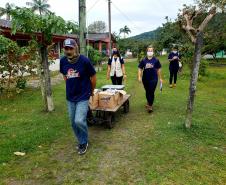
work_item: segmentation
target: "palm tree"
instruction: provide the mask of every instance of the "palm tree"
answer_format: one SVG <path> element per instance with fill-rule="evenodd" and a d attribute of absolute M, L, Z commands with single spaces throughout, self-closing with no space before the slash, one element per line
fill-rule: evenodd
<path fill-rule="evenodd" d="M 124 26 L 124 27 L 120 29 L 120 34 L 123 33 L 124 33 L 124 37 L 125 39 L 127 34 L 128 36 L 130 32 L 131 33 L 130 27 L 129 29 L 128 26 Z"/>
<path fill-rule="evenodd" d="M 119 34 L 115 32 L 112 33 L 112 34 L 116 41 L 120 40 L 120 34 Z"/>
<path fill-rule="evenodd" d="M 14 4 L 12 4 L 6 3 L 5 8 L 0 7 L 0 17 L 6 15 L 6 19 L 9 20 L 10 20 L 10 14 L 14 7 Z"/>
<path fill-rule="evenodd" d="M 45 13 L 50 13 L 49 9 L 50 7 L 49 3 L 48 5 L 48 0 L 32 0 L 32 2 L 26 2 L 26 5 L 30 6 L 32 10 L 32 11 L 36 12 L 34 11 L 38 11 L 40 15 L 47 14 Z"/>

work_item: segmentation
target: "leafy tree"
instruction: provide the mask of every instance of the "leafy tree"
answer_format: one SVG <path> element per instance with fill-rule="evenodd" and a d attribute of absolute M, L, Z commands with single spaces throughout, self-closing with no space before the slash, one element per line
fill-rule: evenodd
<path fill-rule="evenodd" d="M 209 11 L 205 16 L 203 20 L 199 24 L 195 22 L 195 19 L 199 18 L 203 18 L 203 9 L 198 8 L 197 10 L 195 6 L 188 6 L 184 5 L 184 10 L 183 8 L 182 13 L 179 17 L 181 24 L 182 27 L 190 37 L 191 41 L 195 47 L 194 53 L 192 70 L 190 82 L 189 95 L 187 107 L 187 113 L 186 117 L 185 126 L 186 128 L 190 128 L 192 124 L 192 118 L 193 108 L 196 91 L 196 85 L 198 78 L 200 64 L 202 52 L 203 42 L 204 29 L 206 28 L 208 24 L 215 15 L 216 13 L 216 7 L 212 7 Z"/>
<path fill-rule="evenodd" d="M 48 45 L 51 45 L 52 41 L 52 35 L 57 33 L 60 34 L 68 33 L 68 31 L 74 29 L 72 23 L 69 24 L 60 17 L 53 14 L 42 15 L 42 16 L 34 14 L 34 12 L 27 8 L 20 8 L 12 12 L 12 34 L 14 34 L 18 31 L 23 31 L 21 32 L 29 33 L 35 41 L 37 41 L 38 45 L 39 61 L 40 81 L 42 85 L 41 87 L 44 104 L 44 109 L 47 111 L 53 111 L 54 109 L 52 94 L 50 75 L 49 67 L 48 54 Z M 35 33 L 40 32 L 40 37 L 36 37 Z"/>
<path fill-rule="evenodd" d="M 106 23 L 103 21 L 96 21 L 94 22 L 88 26 L 88 32 L 93 33 L 102 33 L 106 32 Z"/>
<path fill-rule="evenodd" d="M 203 8 L 203 7 L 207 8 L 212 6 L 213 4 L 218 8 L 224 13 L 226 8 L 226 1 L 224 0 L 196 0 L 196 1 L 199 5 L 199 6 Z"/>
<path fill-rule="evenodd" d="M 214 59 L 218 62 L 218 60 L 216 57 L 216 53 L 220 52 L 221 51 L 226 50 L 226 22 L 222 20 L 226 20 L 226 13 L 217 13 L 215 17 L 212 19 L 207 28 L 206 34 L 204 36 L 204 41 L 203 54 L 212 54 Z"/>
<path fill-rule="evenodd" d="M 69 21 L 67 24 L 67 27 L 72 29 L 67 31 L 69 32 L 67 33 L 74 34 L 79 34 L 79 24 L 78 23 L 73 21 Z"/>

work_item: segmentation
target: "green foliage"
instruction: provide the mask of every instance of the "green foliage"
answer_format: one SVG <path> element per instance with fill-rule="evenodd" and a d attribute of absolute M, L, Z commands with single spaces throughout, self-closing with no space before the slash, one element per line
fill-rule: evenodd
<path fill-rule="evenodd" d="M 147 40 L 148 41 L 138 41 L 134 39 L 129 38 L 123 39 L 122 39 L 118 41 L 118 47 L 119 49 L 121 54 L 124 55 L 128 48 L 132 53 L 133 51 L 133 57 L 137 57 L 140 53 L 142 51 L 146 51 L 147 46 L 151 44 L 152 43 Z"/>
<path fill-rule="evenodd" d="M 76 22 L 71 21 L 67 22 L 67 29 L 69 33 L 74 34 L 79 34 L 79 26 L 77 22 Z"/>
<path fill-rule="evenodd" d="M 51 42 L 53 34 L 65 34 L 71 32 L 76 32 L 77 29 L 78 31 L 78 27 L 75 23 L 68 21 L 70 22 L 66 22 L 62 17 L 54 15 L 53 13 L 41 16 L 34 14 L 34 13 L 31 9 L 25 8 L 19 8 L 17 9 L 12 11 L 12 34 L 14 34 L 18 31 L 23 31 L 21 32 L 29 33 L 34 36 L 34 33 L 39 32 L 43 33 L 42 34 L 41 43 L 39 44 L 43 45 L 47 45 L 51 44 Z M 36 38 L 34 37 L 34 39 L 38 39 Z"/>
<path fill-rule="evenodd" d="M 140 61 L 145 58 L 146 55 L 144 51 L 141 51 L 138 55 L 138 62 L 142 62 Z"/>
<path fill-rule="evenodd" d="M 27 82 L 25 78 L 20 77 L 20 78 L 17 79 L 16 84 L 16 88 L 19 89 L 25 89 L 26 85 L 26 81 Z"/>
<path fill-rule="evenodd" d="M 201 61 L 199 71 L 199 75 L 203 76 L 207 76 L 208 75 L 207 71 L 209 64 L 206 60 L 202 60 L 204 61 Z"/>
<path fill-rule="evenodd" d="M 226 13 L 218 13 L 211 21 L 206 30 L 206 33 L 204 38 L 204 42 L 203 53 L 206 53 L 211 54 L 214 56 L 215 56 L 217 52 L 224 51 L 226 51 L 226 22 L 222 20 L 226 20 Z"/>
<path fill-rule="evenodd" d="M 96 65 L 100 63 L 103 59 L 103 57 L 101 53 L 97 50 L 90 46 L 87 46 L 88 56 L 91 61 L 92 61 L 93 65 Z"/>
<path fill-rule="evenodd" d="M 226 8 L 226 1 L 224 0 L 196 0 L 196 1 L 199 5 L 200 6 L 204 8 L 208 8 L 212 6 L 213 4 L 217 6 L 222 12 L 225 12 Z"/>

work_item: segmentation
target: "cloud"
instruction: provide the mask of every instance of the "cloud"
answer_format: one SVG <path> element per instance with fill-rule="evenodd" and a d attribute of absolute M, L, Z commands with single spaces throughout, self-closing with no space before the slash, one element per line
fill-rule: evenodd
<path fill-rule="evenodd" d="M 141 0 L 137 1 L 127 0 L 112 0 L 112 31 L 118 32 L 120 28 L 126 25 L 132 30 L 132 35 L 135 35 L 144 32 L 153 30 L 162 25 L 165 21 L 165 17 L 167 16 L 173 19 L 177 17 L 178 10 L 182 7 L 183 4 L 192 4 L 195 0 Z M 78 0 L 64 0 L 66 1 L 58 0 L 49 0 L 49 4 L 51 5 L 51 11 L 62 17 L 66 20 L 73 20 L 78 22 Z M 87 25 L 97 20 L 108 22 L 108 5 L 107 0 L 87 0 Z M 0 0 L 0 6 L 4 6 L 7 2 L 12 3 L 18 6 L 26 6 L 26 2 L 31 0 Z"/>

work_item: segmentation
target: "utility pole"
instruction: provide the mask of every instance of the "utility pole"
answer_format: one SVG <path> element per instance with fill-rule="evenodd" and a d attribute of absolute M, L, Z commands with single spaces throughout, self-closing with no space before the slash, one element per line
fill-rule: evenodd
<path fill-rule="evenodd" d="M 108 17 L 109 31 L 109 38 L 110 42 L 109 53 L 110 58 L 111 56 L 112 50 L 111 35 L 111 0 L 108 0 Z"/>
<path fill-rule="evenodd" d="M 82 55 L 86 55 L 86 0 L 79 0 L 79 30 L 80 34 L 79 38 L 80 46 L 80 52 Z"/>

